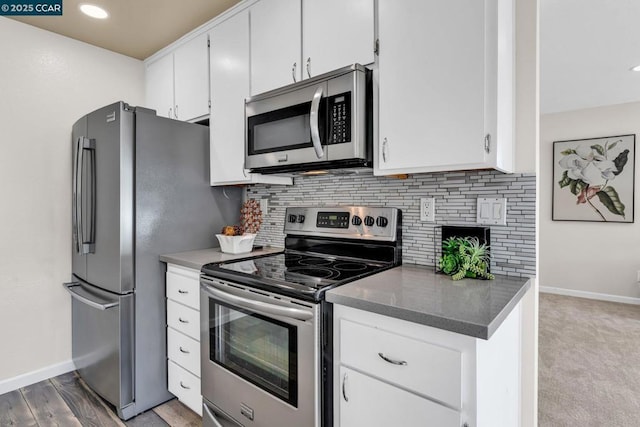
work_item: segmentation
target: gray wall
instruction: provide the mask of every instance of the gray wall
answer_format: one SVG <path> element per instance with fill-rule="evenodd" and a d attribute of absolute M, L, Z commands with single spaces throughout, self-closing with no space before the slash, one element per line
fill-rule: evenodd
<path fill-rule="evenodd" d="M 492 273 L 519 276 L 535 276 L 535 174 L 505 174 L 495 171 L 471 171 L 413 175 L 405 180 L 370 175 L 360 176 L 318 176 L 296 177 L 293 186 L 281 186 L 258 184 L 247 187 L 247 197 L 259 199 L 267 198 L 269 207 L 259 234 L 256 239 L 256 244 L 284 245 L 283 227 L 286 206 L 368 205 L 397 207 L 403 211 L 403 264 L 434 265 L 434 247 L 435 225 L 476 225 L 476 197 L 507 197 L 507 226 L 491 226 Z M 435 197 L 435 223 L 420 222 L 419 212 L 419 197 Z"/>

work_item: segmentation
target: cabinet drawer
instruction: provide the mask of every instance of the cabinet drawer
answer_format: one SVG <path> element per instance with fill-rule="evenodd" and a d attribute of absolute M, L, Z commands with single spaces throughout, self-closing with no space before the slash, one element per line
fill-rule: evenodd
<path fill-rule="evenodd" d="M 461 408 L 462 354 L 458 351 L 403 336 L 390 332 L 341 319 L 340 324 L 340 359 L 342 363 L 379 378 L 458 408 Z"/>
<path fill-rule="evenodd" d="M 171 361 L 168 361 L 168 390 L 178 398 L 184 404 L 200 415 L 202 415 L 202 407 L 201 386 L 200 379 Z"/>
<path fill-rule="evenodd" d="M 197 341 L 189 337 L 178 332 L 169 326 L 167 329 L 167 350 L 168 358 L 182 367 L 186 369 L 198 377 L 200 377 L 200 343 Z"/>
<path fill-rule="evenodd" d="M 198 341 L 200 340 L 200 329 L 199 324 L 200 320 L 199 311 L 193 309 L 177 303 L 171 300 L 167 300 L 167 325 L 185 334 Z"/>
<path fill-rule="evenodd" d="M 199 273 L 194 270 L 181 269 L 170 266 L 166 274 L 166 294 L 168 298 L 188 306 L 199 311 Z"/>
<path fill-rule="evenodd" d="M 399 426 L 406 427 L 423 427 L 427 426 L 448 427 L 461 427 L 461 416 L 459 412 L 378 380 L 341 366 L 340 371 L 340 384 L 334 389 L 340 398 L 339 409 L 339 426 L 344 427 L 358 426 L 375 427 Z"/>

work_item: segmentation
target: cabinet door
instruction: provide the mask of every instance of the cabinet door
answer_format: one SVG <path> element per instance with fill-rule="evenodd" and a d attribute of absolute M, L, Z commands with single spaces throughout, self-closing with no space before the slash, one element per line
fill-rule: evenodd
<path fill-rule="evenodd" d="M 181 46 L 174 52 L 174 65 L 175 99 L 174 114 L 176 119 L 188 121 L 209 114 L 209 66 L 207 34 L 202 34 Z"/>
<path fill-rule="evenodd" d="M 460 414 L 456 411 L 357 372 L 345 367 L 340 367 L 340 383 L 334 392 L 340 396 L 339 413 L 339 427 L 386 427 L 390 426 L 417 427 L 431 426 L 446 427 L 458 427 L 462 424 Z"/>
<path fill-rule="evenodd" d="M 146 106 L 157 111 L 158 116 L 174 118 L 173 110 L 174 106 L 174 65 L 173 54 L 169 54 L 147 65 L 145 78 L 146 84 Z"/>
<path fill-rule="evenodd" d="M 481 167 L 485 161 L 484 135 L 485 87 L 485 0 L 411 0 L 405 1 L 379 0 L 379 34 L 380 44 L 379 67 L 379 126 L 376 174 L 462 169 L 466 167 Z"/>
<path fill-rule="evenodd" d="M 211 100 L 210 140 L 211 176 L 212 184 L 227 182 L 244 182 L 249 180 L 244 170 L 244 146 L 245 142 L 244 103 L 249 94 L 249 19 L 247 10 L 241 12 L 213 28 L 209 34 L 211 46 L 210 56 Z"/>
<path fill-rule="evenodd" d="M 253 95 L 287 85 L 301 79 L 301 0 L 262 0 L 251 7 L 250 13 L 251 67 L 251 94 Z"/>
<path fill-rule="evenodd" d="M 354 63 L 369 64 L 374 62 L 374 0 L 303 0 L 302 6 L 303 52 L 303 78 L 313 77 Z M 400 1 L 398 7 L 404 7 L 404 1 Z"/>

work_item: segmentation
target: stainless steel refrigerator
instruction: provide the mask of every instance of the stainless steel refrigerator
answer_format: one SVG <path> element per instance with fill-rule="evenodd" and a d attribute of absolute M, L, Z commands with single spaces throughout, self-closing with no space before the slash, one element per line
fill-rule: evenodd
<path fill-rule="evenodd" d="M 94 111 L 74 123 L 72 134 L 73 159 L 72 196 L 72 280 L 64 285 L 72 297 L 72 354 L 78 373 L 92 389 L 113 405 L 120 419 L 128 419 L 173 397 L 167 390 L 165 273 L 167 267 L 157 258 L 161 254 L 218 246 L 214 235 L 223 225 L 237 223 L 241 201 L 241 190 L 213 188 L 209 186 L 209 127 L 158 117 L 154 111 L 119 102 Z"/>

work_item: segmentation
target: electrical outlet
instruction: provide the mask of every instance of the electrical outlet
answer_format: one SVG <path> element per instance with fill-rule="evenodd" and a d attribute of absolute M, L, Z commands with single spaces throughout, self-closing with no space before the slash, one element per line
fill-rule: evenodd
<path fill-rule="evenodd" d="M 260 207 L 262 214 L 263 218 L 267 215 L 268 207 L 268 200 L 267 198 L 263 198 L 261 199 L 260 200 Z"/>
<path fill-rule="evenodd" d="M 420 220 L 427 222 L 435 222 L 435 202 L 433 197 L 426 198 L 420 198 Z"/>

